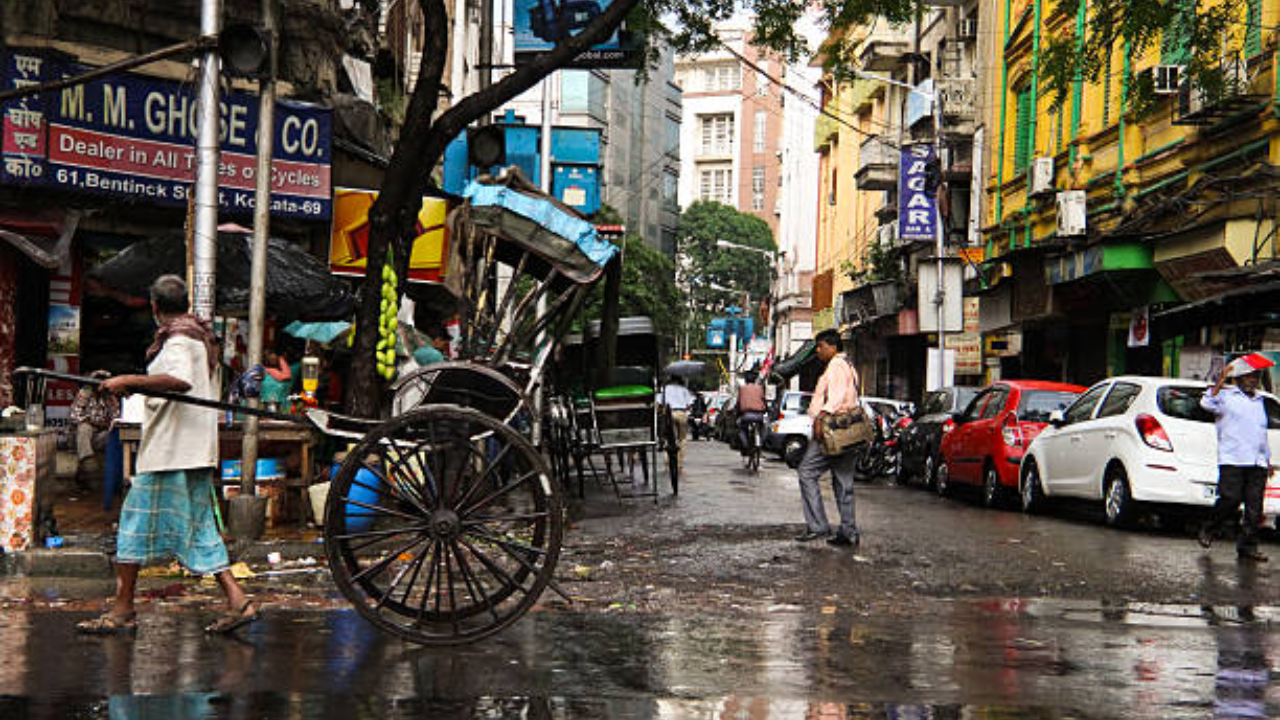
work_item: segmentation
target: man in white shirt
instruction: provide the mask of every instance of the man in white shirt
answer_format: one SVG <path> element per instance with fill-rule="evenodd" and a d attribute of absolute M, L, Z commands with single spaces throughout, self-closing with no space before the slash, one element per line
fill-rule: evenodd
<path fill-rule="evenodd" d="M 672 425 L 678 449 L 678 464 L 683 469 L 684 452 L 688 434 L 689 424 L 688 412 L 694 401 L 692 393 L 688 390 L 682 377 L 673 376 L 665 387 L 661 397 L 661 402 L 669 408 Z"/>
<path fill-rule="evenodd" d="M 90 634 L 119 634 L 137 631 L 134 592 L 140 567 L 176 559 L 193 574 L 215 575 L 227 599 L 228 610 L 220 619 L 205 628 L 207 632 L 228 633 L 258 618 L 258 611 L 231 573 L 227 552 L 217 528 L 214 516 L 213 476 L 218 457 L 217 411 L 190 404 L 151 397 L 146 402 L 136 466 L 138 473 L 126 497 L 119 520 L 116 559 L 117 591 L 112 607 L 100 617 L 77 624 L 77 631 Z M 207 325 L 189 314 L 186 282 L 172 274 L 158 278 L 151 287 L 151 304 L 158 329 L 154 343 L 147 349 L 147 375 L 120 375 L 104 381 L 101 388 L 116 395 L 154 391 L 185 394 L 205 400 L 217 399 L 211 375 L 217 359 L 217 342 Z"/>
<path fill-rule="evenodd" d="M 1264 498 L 1271 460 L 1268 432 L 1268 417 L 1263 396 L 1258 391 L 1262 371 L 1257 365 L 1271 362 L 1264 357 L 1256 354 L 1235 359 L 1227 365 L 1215 386 L 1202 395 L 1201 406 L 1214 415 L 1217 435 L 1219 471 L 1218 496 L 1211 518 L 1202 528 L 1198 540 L 1207 550 L 1214 539 L 1234 524 L 1236 511 L 1243 503 L 1244 511 L 1241 530 L 1237 540 L 1238 560 L 1253 562 L 1266 562 L 1268 558 L 1258 550 L 1258 529 L 1262 520 Z M 1233 380 L 1231 385 L 1223 386 L 1229 378 Z"/>

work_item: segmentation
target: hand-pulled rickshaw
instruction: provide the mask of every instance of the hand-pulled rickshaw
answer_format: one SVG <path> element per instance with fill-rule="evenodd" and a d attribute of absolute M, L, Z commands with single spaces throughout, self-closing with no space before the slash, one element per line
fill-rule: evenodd
<path fill-rule="evenodd" d="M 563 594 L 552 582 L 564 531 L 562 489 L 528 436 L 541 415 L 533 400 L 557 341 L 617 248 L 597 238 L 594 227 L 567 208 L 535 190 L 515 172 L 498 181 L 473 182 L 451 218 L 452 236 L 446 283 L 458 300 L 463 321 L 458 360 L 420 369 L 393 384 L 399 414 L 381 421 L 361 420 L 313 409 L 301 417 L 163 392 L 150 395 L 283 421 L 309 423 L 326 434 L 357 440 L 331 481 L 323 528 L 328 563 L 336 585 L 361 615 L 378 627 L 415 642 L 431 645 L 462 644 L 492 635 L 523 616 L 548 586 Z M 91 384 L 91 379 L 23 368 L 30 384 L 51 376 Z M 502 265 L 511 272 L 504 287 L 497 279 Z"/>

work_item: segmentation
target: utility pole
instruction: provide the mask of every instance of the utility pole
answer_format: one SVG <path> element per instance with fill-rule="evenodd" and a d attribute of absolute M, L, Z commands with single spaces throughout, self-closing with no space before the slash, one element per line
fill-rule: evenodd
<path fill-rule="evenodd" d="M 218 138 L 219 122 L 219 58 L 215 44 L 204 51 L 200 64 L 198 95 L 197 151 L 192 251 L 193 255 L 193 312 L 198 319 L 211 321 L 215 313 L 215 290 L 216 280 L 219 142 Z M 220 31 L 221 0 L 201 0 L 200 32 L 203 37 L 216 38 Z"/>
<path fill-rule="evenodd" d="M 264 337 L 266 280 L 270 223 L 271 169 L 274 146 L 275 79 L 277 71 L 277 57 L 276 0 L 262 0 L 262 29 L 268 43 L 267 76 L 259 82 L 260 104 L 258 126 L 249 318 L 248 367 L 262 364 Z M 259 419 L 255 414 L 247 417 L 242 443 L 240 495 L 232 501 L 229 517 L 231 534 L 238 539 L 254 540 L 261 535 L 267 498 L 257 498 L 255 489 L 259 439 Z M 260 407 L 260 398 L 248 398 L 249 407 Z"/>

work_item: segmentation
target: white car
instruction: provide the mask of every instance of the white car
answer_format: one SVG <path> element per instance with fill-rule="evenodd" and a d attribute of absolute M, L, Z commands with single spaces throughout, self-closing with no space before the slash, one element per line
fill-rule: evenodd
<path fill-rule="evenodd" d="M 1198 405 L 1209 384 L 1200 381 L 1158 377 L 1121 376 L 1096 383 L 1064 411 L 1052 413 L 1049 426 L 1032 442 L 1021 465 L 1019 486 L 1023 509 L 1031 513 L 1051 498 L 1074 498 L 1104 502 L 1107 524 L 1121 526 L 1134 518 L 1139 503 L 1208 507 L 1215 502 L 1217 485 L 1217 444 L 1213 416 Z M 1269 425 L 1269 438 L 1274 464 L 1280 464 L 1280 404 L 1275 397 L 1264 393 Z M 1280 487 L 1273 476 L 1268 484 L 1265 516 L 1275 516 L 1280 509 Z"/>

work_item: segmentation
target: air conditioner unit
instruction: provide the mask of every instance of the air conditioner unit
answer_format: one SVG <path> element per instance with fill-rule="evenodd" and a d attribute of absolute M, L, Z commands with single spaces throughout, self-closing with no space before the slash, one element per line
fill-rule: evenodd
<path fill-rule="evenodd" d="M 1054 192 L 1054 159 L 1050 156 L 1035 158 L 1032 166 L 1030 182 L 1030 195 L 1037 196 L 1048 194 Z"/>
<path fill-rule="evenodd" d="M 1158 95 L 1169 95 L 1178 93 L 1181 82 L 1183 66 L 1177 65 L 1159 65 L 1152 68 L 1152 82 L 1154 93 Z"/>
<path fill-rule="evenodd" d="M 978 18 L 965 18 L 960 20 L 957 29 L 957 38 L 964 40 L 971 40 L 976 39 L 978 32 Z"/>
<path fill-rule="evenodd" d="M 892 244 L 896 242 L 897 238 L 897 223 L 894 221 L 887 224 L 880 226 L 878 230 L 878 239 L 880 244 Z"/>
<path fill-rule="evenodd" d="M 1070 190 L 1057 193 L 1057 236 L 1062 237 L 1077 237 L 1086 235 L 1087 221 L 1087 210 L 1086 192 L 1082 190 Z"/>

